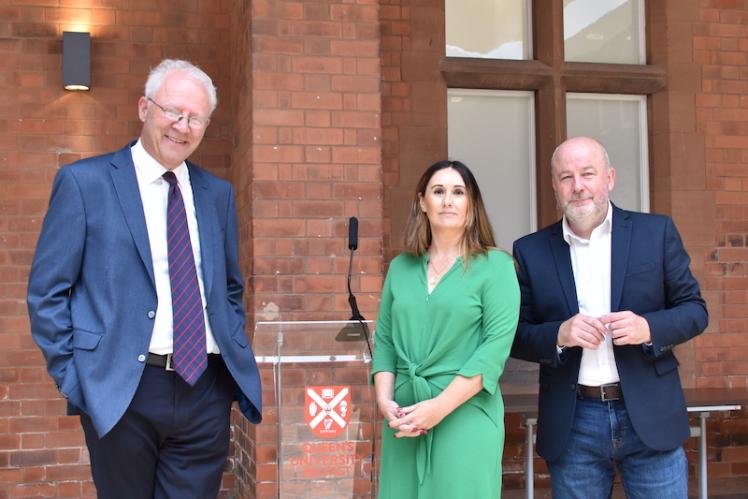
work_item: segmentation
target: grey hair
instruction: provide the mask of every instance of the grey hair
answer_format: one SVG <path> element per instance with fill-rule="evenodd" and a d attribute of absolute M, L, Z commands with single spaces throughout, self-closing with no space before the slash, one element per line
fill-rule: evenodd
<path fill-rule="evenodd" d="M 215 109 L 217 105 L 217 91 L 210 77 L 203 70 L 186 60 L 164 59 L 156 67 L 151 70 L 145 84 L 145 97 L 152 98 L 159 89 L 168 75 L 173 72 L 181 72 L 193 78 L 203 85 L 208 94 L 211 114 Z"/>
<path fill-rule="evenodd" d="M 551 158 L 551 166 L 553 166 L 557 160 L 557 156 L 560 149 L 563 146 L 570 140 L 579 138 L 588 140 L 596 144 L 599 148 L 603 155 L 604 165 L 606 170 L 610 169 L 611 165 L 608 153 L 604 146 L 597 140 L 591 137 L 586 137 L 580 136 L 578 137 L 572 137 L 567 139 L 557 146 L 554 151 Z"/>

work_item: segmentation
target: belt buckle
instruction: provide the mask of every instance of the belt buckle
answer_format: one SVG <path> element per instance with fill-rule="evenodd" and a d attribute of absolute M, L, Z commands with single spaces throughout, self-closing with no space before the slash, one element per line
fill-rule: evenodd
<path fill-rule="evenodd" d="M 171 354 L 166 354 L 166 361 L 165 370 L 168 371 L 175 371 L 175 370 L 172 364 L 173 354 L 169 353 Z"/>
<path fill-rule="evenodd" d="M 607 388 L 613 385 L 601 385 L 600 388 L 600 395 L 601 395 L 600 399 L 604 402 L 618 400 L 613 398 L 608 398 L 606 391 L 606 387 Z"/>

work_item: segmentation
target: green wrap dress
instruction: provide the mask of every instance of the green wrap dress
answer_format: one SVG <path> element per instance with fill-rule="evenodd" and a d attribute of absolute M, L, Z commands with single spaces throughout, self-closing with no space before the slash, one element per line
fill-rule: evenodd
<path fill-rule="evenodd" d="M 383 371 L 396 373 L 394 400 L 402 407 L 437 396 L 458 375 L 466 377 L 482 375 L 483 389 L 456 409 L 425 435 L 413 438 L 394 438 L 394 433 L 383 420 L 379 489 L 379 499 L 494 499 L 501 496 L 501 461 L 504 441 L 503 402 L 498 383 L 510 351 L 518 319 L 520 295 L 512 257 L 505 252 L 493 249 L 486 254 L 471 258 L 467 267 L 459 257 L 429 295 L 427 285 L 427 255 L 401 254 L 391 262 L 383 288 L 376 329 L 372 374 Z"/>

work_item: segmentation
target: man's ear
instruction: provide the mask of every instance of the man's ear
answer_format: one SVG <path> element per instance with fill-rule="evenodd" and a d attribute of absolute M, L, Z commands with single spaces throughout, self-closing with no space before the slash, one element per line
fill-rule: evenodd
<path fill-rule="evenodd" d="M 138 102 L 138 110 L 139 118 L 141 122 L 145 122 L 145 120 L 148 108 L 148 101 L 146 97 L 145 96 L 141 96 Z"/>
<path fill-rule="evenodd" d="M 608 178 L 608 190 L 610 193 L 613 189 L 615 184 L 616 172 L 615 168 L 611 166 L 608 170 L 607 174 Z"/>

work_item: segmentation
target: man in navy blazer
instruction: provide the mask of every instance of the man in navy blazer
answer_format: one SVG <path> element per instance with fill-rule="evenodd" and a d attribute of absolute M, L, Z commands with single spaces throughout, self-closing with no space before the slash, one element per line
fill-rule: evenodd
<path fill-rule="evenodd" d="M 239 268 L 237 224 L 232 186 L 185 160 L 200 144 L 217 101 L 215 87 L 207 74 L 187 61 L 165 60 L 151 71 L 138 106 L 143 128 L 139 139 L 116 152 L 80 161 L 58 170 L 29 278 L 28 301 L 32 335 L 46 358 L 48 371 L 68 403 L 68 414 L 79 414 L 89 450 L 93 477 L 100 498 L 205 498 L 217 496 L 228 451 L 231 402 L 237 400 L 243 415 L 256 424 L 261 418 L 261 395 L 258 371 L 245 332 L 242 276 Z M 195 380 L 186 381 L 173 371 L 173 304 L 179 298 L 172 296 L 167 235 L 167 199 L 171 208 L 170 187 L 180 192 L 188 239 L 185 246 L 193 249 L 190 267 L 196 306 L 202 367 Z"/>
<path fill-rule="evenodd" d="M 540 364 L 537 452 L 549 463 L 554 498 L 609 498 L 617 466 L 628 497 L 687 498 L 687 464 L 681 444 L 690 436 L 687 413 L 673 348 L 704 331 L 709 317 L 696 280 L 689 270 L 689 258 L 671 218 L 622 210 L 610 204 L 609 193 L 614 186 L 615 172 L 602 145 L 592 138 L 580 137 L 567 140 L 555 150 L 551 163 L 552 183 L 563 220 L 514 242 L 521 294 L 520 320 L 512 351 L 514 357 Z"/>

